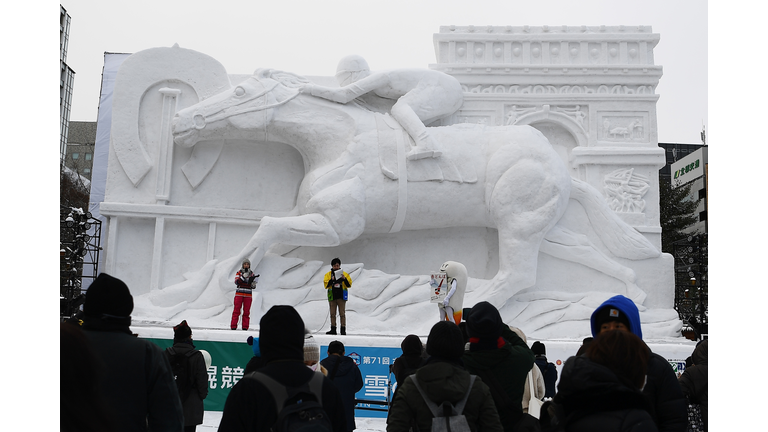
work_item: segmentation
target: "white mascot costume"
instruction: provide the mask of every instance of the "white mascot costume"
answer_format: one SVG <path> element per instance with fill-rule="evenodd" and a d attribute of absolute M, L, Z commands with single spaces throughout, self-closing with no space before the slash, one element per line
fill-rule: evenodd
<path fill-rule="evenodd" d="M 447 283 L 450 289 L 444 300 L 438 304 L 440 315 L 440 321 L 446 320 L 453 321 L 458 325 L 462 321 L 463 300 L 466 288 L 468 277 L 466 268 L 463 264 L 452 261 L 448 261 L 441 265 L 440 272 L 447 274 Z"/>

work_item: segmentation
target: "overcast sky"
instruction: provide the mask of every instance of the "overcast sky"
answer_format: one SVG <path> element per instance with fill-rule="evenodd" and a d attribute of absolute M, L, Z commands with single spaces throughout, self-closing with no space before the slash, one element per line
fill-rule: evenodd
<path fill-rule="evenodd" d="M 271 67 L 305 75 L 333 75 L 339 58 L 351 54 L 361 54 L 373 70 L 407 67 L 425 68 L 436 62 L 433 40 L 441 25 L 548 25 L 553 26 L 604 25 L 651 26 L 661 39 L 654 51 L 655 64 L 663 66 L 663 75 L 657 88 L 660 97 L 657 107 L 660 142 L 699 143 L 702 125 L 707 125 L 708 106 L 707 83 L 707 2 L 699 0 L 563 1 L 467 0 L 390 0 L 386 1 L 308 0 L 251 1 L 239 0 L 137 0 L 116 2 L 99 0 L 60 0 L 72 18 L 67 63 L 76 72 L 70 121 L 96 121 L 104 52 L 133 53 L 153 47 L 178 45 L 210 55 L 223 64 L 229 73 L 250 73 L 260 67 Z"/>

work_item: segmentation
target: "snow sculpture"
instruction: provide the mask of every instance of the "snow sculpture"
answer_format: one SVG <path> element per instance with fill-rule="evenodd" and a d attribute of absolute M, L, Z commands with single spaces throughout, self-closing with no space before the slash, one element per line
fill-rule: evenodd
<path fill-rule="evenodd" d="M 472 93 L 483 86 L 459 75 L 465 102 L 456 112 L 426 127 L 442 153 L 438 157 L 408 158 L 413 136 L 390 113 L 392 106 L 365 96 L 341 104 L 316 95 L 334 87 L 330 78 L 301 76 L 273 69 L 259 69 L 252 75 L 228 75 L 217 61 L 194 51 L 176 47 L 150 49 L 130 56 L 119 72 L 115 91 L 109 173 L 105 200 L 99 209 L 109 220 L 105 271 L 125 279 L 136 295 L 135 320 L 168 321 L 180 314 L 224 329 L 231 311 L 232 279 L 244 257 L 262 277 L 253 297 L 254 322 L 273 304 L 293 304 L 311 328 L 321 328 L 326 309 L 321 270 L 332 256 L 341 256 L 355 284 L 347 310 L 363 332 L 386 334 L 427 333 L 434 320 L 413 321 L 413 316 L 434 317 L 428 294 L 429 271 L 450 256 L 468 265 L 464 307 L 485 299 L 498 307 L 506 321 L 536 338 L 579 337 L 589 334 L 589 313 L 604 300 L 618 292 L 635 300 L 652 335 L 673 336 L 680 327 L 668 293 L 672 288 L 671 257 L 658 252 L 658 239 L 646 225 L 657 202 L 657 182 L 648 177 L 663 154 L 647 146 L 649 112 L 637 112 L 638 103 L 631 104 L 631 115 L 623 115 L 617 100 L 608 109 L 595 111 L 596 100 L 575 98 L 588 86 L 576 83 L 554 91 L 546 104 L 532 105 L 529 98 L 537 98 L 551 86 L 534 86 L 528 91 L 515 91 L 507 84 Z M 637 167 L 631 178 L 649 181 L 644 207 L 633 197 L 625 206 L 629 213 L 615 213 L 604 196 L 606 174 L 631 165 Z M 596 138 L 638 141 L 636 150 L 587 143 Z M 559 124 L 580 143 L 564 152 L 562 133 L 547 122 Z M 636 97 L 644 93 L 617 91 L 616 98 Z M 591 172 L 593 163 L 610 169 L 597 176 Z M 627 133 L 610 133 L 627 118 Z"/>
<path fill-rule="evenodd" d="M 408 151 L 407 158 L 413 160 L 429 157 L 438 157 L 442 153 L 424 124 L 428 124 L 452 114 L 462 105 L 463 97 L 461 85 L 456 79 L 442 72 L 424 69 L 395 70 L 371 73 L 366 61 L 361 56 L 353 55 L 342 58 L 337 69 L 336 76 L 342 88 L 331 88 L 308 83 L 304 90 L 316 96 L 341 103 L 346 103 L 368 94 L 390 101 L 395 101 L 390 111 L 393 118 L 407 131 L 414 143 L 414 147 Z"/>

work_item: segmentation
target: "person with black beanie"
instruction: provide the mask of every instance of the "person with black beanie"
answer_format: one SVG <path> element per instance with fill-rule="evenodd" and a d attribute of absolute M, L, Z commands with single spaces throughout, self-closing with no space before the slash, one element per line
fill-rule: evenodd
<path fill-rule="evenodd" d="M 387 419 L 387 432 L 407 432 L 411 427 L 416 426 L 422 431 L 432 430 L 432 421 L 434 416 L 418 388 L 420 388 L 429 400 L 439 406 L 445 401 L 455 406 L 469 393 L 463 412 L 470 429 L 474 431 L 502 431 L 503 429 L 488 385 L 480 378 L 471 376 L 464 367 L 461 359 L 464 352 L 464 338 L 456 323 L 442 321 L 435 324 L 430 331 L 427 342 L 426 351 L 429 356 L 425 364 L 414 374 L 407 377 L 396 393 L 391 405 Z"/>
<path fill-rule="evenodd" d="M 114 421 L 119 431 L 172 430 L 181 432 L 184 422 L 181 404 L 171 367 L 161 348 L 149 341 L 137 338 L 129 329 L 134 303 L 128 287 L 124 282 L 105 273 L 101 273 L 87 289 L 83 310 L 83 329 L 93 349 L 105 367 L 101 387 L 106 403 L 114 413 Z"/>
<path fill-rule="evenodd" d="M 532 346 L 531 349 L 535 356 L 535 362 L 542 374 L 545 384 L 545 397 L 550 398 L 554 397 L 556 390 L 556 383 L 558 375 L 557 368 L 552 362 L 548 362 L 546 355 L 546 345 L 539 341 L 535 341 Z"/>
<path fill-rule="evenodd" d="M 226 400 L 218 430 L 222 432 L 241 431 L 268 431 L 275 425 L 279 410 L 269 390 L 255 375 L 261 373 L 287 387 L 299 387 L 309 382 L 316 373 L 322 377 L 321 403 L 335 432 L 346 432 L 344 409 L 339 391 L 331 380 L 319 373 L 313 371 L 304 365 L 304 342 L 305 326 L 300 314 L 290 305 L 275 305 L 264 314 L 260 320 L 258 344 L 263 364 L 258 370 L 243 377 L 231 390 Z"/>
<path fill-rule="evenodd" d="M 424 347 L 420 339 L 417 335 L 412 334 L 405 337 L 401 344 L 402 355 L 396 359 L 391 368 L 395 376 L 396 382 L 398 386 L 402 385 L 407 377 L 415 372 L 422 366 L 426 359 Z"/>
<path fill-rule="evenodd" d="M 467 329 L 469 336 L 469 350 L 463 353 L 462 360 L 470 373 L 478 375 L 489 385 L 500 419 L 505 431 L 522 430 L 518 422 L 537 419 L 523 413 L 522 403 L 526 378 L 534 363 L 534 355 L 525 342 L 503 322 L 498 310 L 486 300 L 473 306 L 467 320 Z"/>
<path fill-rule="evenodd" d="M 208 393 L 208 376 L 203 355 L 199 350 L 195 349 L 192 338 L 192 331 L 186 320 L 173 327 L 174 332 L 173 345 L 165 350 L 165 354 L 173 366 L 174 360 L 178 360 L 186 370 L 185 377 L 185 382 L 179 382 L 180 376 L 176 377 L 176 383 L 180 393 L 184 416 L 185 432 L 195 432 L 196 426 L 203 423 L 204 409 L 204 400 Z M 182 390 L 186 394 L 181 394 Z"/>

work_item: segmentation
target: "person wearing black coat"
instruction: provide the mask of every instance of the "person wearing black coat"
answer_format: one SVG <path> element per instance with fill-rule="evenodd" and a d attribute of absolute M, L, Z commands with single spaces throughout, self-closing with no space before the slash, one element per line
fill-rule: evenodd
<path fill-rule="evenodd" d="M 539 368 L 545 383 L 545 393 L 544 397 L 549 398 L 555 397 L 556 389 L 556 385 L 558 373 L 555 365 L 547 360 L 546 353 L 546 348 L 544 344 L 539 341 L 535 341 L 532 346 L 531 349 L 535 355 L 535 363 Z"/>
<path fill-rule="evenodd" d="M 490 390 L 480 377 L 470 375 L 463 366 L 461 360 L 464 350 L 463 336 L 457 325 L 448 321 L 440 321 L 434 325 L 430 331 L 427 343 L 428 358 L 423 366 L 415 373 L 407 377 L 401 388 L 395 395 L 387 417 L 387 432 L 406 432 L 410 430 L 429 431 L 436 420 L 434 413 L 428 404 L 427 400 L 439 407 L 446 401 L 457 409 L 462 400 L 466 398 L 464 407 L 461 413 L 465 418 L 467 425 L 471 431 L 494 432 L 504 432 Z"/>
<path fill-rule="evenodd" d="M 647 381 L 642 391 L 649 403 L 649 411 L 660 432 L 685 432 L 687 428 L 687 403 L 676 375 L 669 362 L 664 357 L 652 352 L 648 364 Z M 591 327 L 593 336 L 597 337 L 601 332 L 615 329 L 630 332 L 642 339 L 641 321 L 637 307 L 631 299 L 621 295 L 617 295 L 608 299 L 595 310 L 591 317 Z"/>
<path fill-rule="evenodd" d="M 392 372 L 394 373 L 396 381 L 398 387 L 402 385 L 407 377 L 415 372 L 423 365 L 425 361 L 423 344 L 418 336 L 412 334 L 405 337 L 401 343 L 401 347 L 403 354 L 397 358 L 392 366 Z"/>
<path fill-rule="evenodd" d="M 265 364 L 236 383 L 227 397 L 218 429 L 219 432 L 251 432 L 270 431 L 279 416 L 275 400 L 268 388 L 255 377 L 255 373 L 263 373 L 284 386 L 299 387 L 309 382 L 315 374 L 322 374 L 313 371 L 304 365 L 304 323 L 297 311 L 290 305 L 275 305 L 260 320 L 260 336 L 258 340 L 261 357 Z M 347 427 L 340 392 L 331 380 L 322 376 L 321 404 L 330 421 L 334 432 L 347 432 Z"/>
<path fill-rule="evenodd" d="M 542 418 L 543 430 L 563 430 L 567 432 L 657 432 L 658 429 L 650 414 L 648 401 L 640 390 L 644 385 L 650 353 L 646 345 L 636 336 L 628 332 L 613 330 L 599 335 L 582 356 L 570 357 L 565 363 L 558 387 L 558 391 L 552 402 L 545 405 Z"/>
<path fill-rule="evenodd" d="M 702 420 L 705 432 L 708 430 L 708 339 L 705 339 L 697 345 L 691 357 L 693 365 L 691 367 L 687 367 L 679 379 L 682 390 L 689 402 L 700 405 Z"/>
<path fill-rule="evenodd" d="M 109 408 L 114 414 L 113 422 L 121 432 L 143 432 L 149 430 L 182 432 L 184 421 L 181 404 L 171 367 L 161 348 L 152 342 L 137 337 L 130 330 L 133 299 L 127 286 L 124 282 L 105 273 L 101 273 L 88 288 L 83 308 L 83 329 L 93 350 L 105 367 L 101 387 L 101 391 Z"/>
<path fill-rule="evenodd" d="M 341 402 L 344 408 L 346 418 L 347 432 L 356 429 L 355 416 L 355 395 L 363 386 L 362 375 L 356 363 L 352 358 L 345 356 L 345 348 L 342 342 L 338 341 L 332 341 L 329 345 L 327 352 L 328 356 L 319 363 L 328 371 L 327 377 L 332 380 L 341 393 Z"/>
<path fill-rule="evenodd" d="M 177 354 L 188 358 L 187 371 L 189 380 L 188 384 L 191 388 L 185 399 L 181 400 L 183 409 L 185 432 L 194 432 L 198 424 L 203 424 L 204 408 L 204 400 L 208 393 L 208 376 L 203 355 L 193 344 L 191 329 L 185 319 L 179 324 L 173 327 L 174 333 L 173 346 L 166 349 L 165 353 L 170 363 Z M 181 384 L 177 383 L 177 388 Z"/>

